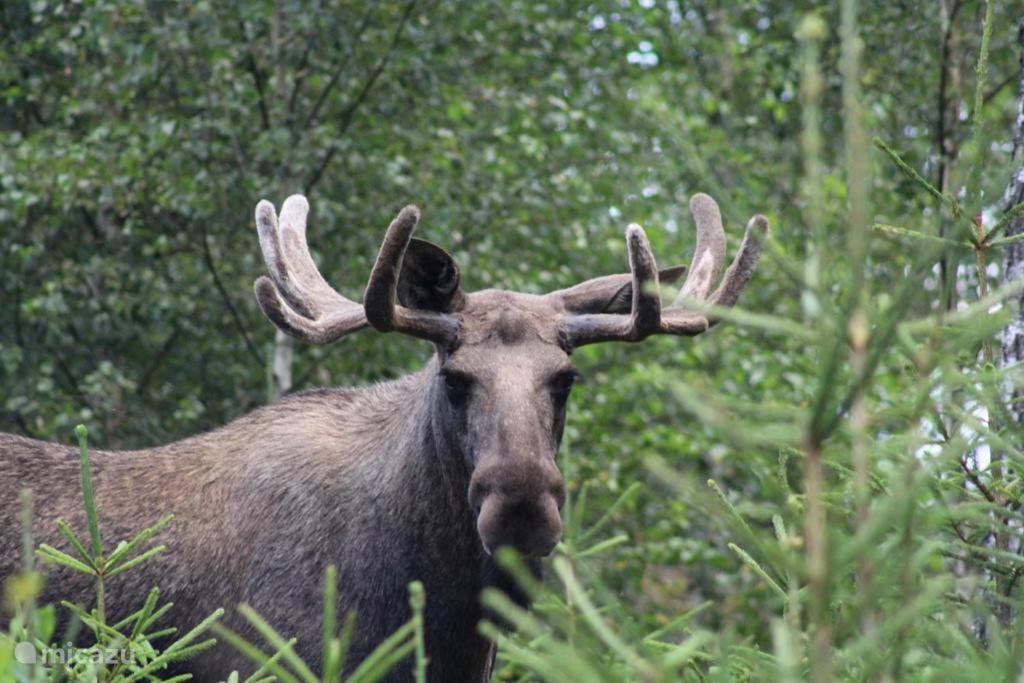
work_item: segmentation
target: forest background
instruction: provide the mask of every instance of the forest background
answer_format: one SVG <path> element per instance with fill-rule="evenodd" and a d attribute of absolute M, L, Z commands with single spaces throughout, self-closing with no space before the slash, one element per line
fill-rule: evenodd
<path fill-rule="evenodd" d="M 558 645 L 569 642 L 601 680 L 666 677 L 662 640 L 691 646 L 673 665 L 693 677 L 991 680 L 1017 678 L 1024 660 L 1021 621 L 1022 421 L 1017 399 L 1021 289 L 1012 278 L 1021 260 L 1022 136 L 1021 12 L 1009 2 L 602 2 L 256 2 L 39 1 L 3 3 L 0 21 L 0 430 L 70 443 L 75 424 L 88 424 L 93 446 L 111 449 L 148 447 L 211 429 L 293 390 L 387 380 L 420 367 L 432 349 L 414 340 L 366 331 L 323 349 L 292 344 L 261 317 L 251 283 L 263 270 L 251 213 L 257 201 L 302 192 L 311 198 L 310 240 L 324 274 L 344 294 L 358 299 L 387 221 L 406 202 L 424 209 L 420 235 L 450 249 L 462 267 L 464 287 L 542 292 L 627 268 L 622 231 L 630 221 L 644 225 L 662 266 L 688 262 L 695 240 L 686 201 L 697 191 L 717 198 L 733 241 L 750 215 L 764 212 L 772 227 L 760 269 L 728 322 L 699 339 L 653 338 L 640 345 L 596 344 L 575 354 L 584 379 L 571 399 L 563 466 L 569 478 L 571 524 L 538 618 L 502 647 L 498 679 L 559 678 Z M 593 615 L 574 608 L 575 571 L 599 607 Z M 604 620 L 625 650 L 610 644 L 593 619 Z"/>

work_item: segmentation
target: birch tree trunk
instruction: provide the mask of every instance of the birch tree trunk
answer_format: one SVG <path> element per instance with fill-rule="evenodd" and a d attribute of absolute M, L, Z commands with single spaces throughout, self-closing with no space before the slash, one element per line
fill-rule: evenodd
<path fill-rule="evenodd" d="M 1003 331 L 1001 340 L 1002 352 L 1001 365 L 1004 372 L 1008 413 L 1015 423 L 1017 434 L 1024 433 L 1024 353 L 1024 292 L 1006 304 L 1012 307 L 1013 318 Z M 1017 110 L 1013 135 L 1012 173 L 1004 195 L 1003 211 L 1008 211 L 1024 201 L 1024 18 L 1022 18 L 1018 30 L 1018 44 L 1020 51 L 1020 63 Z M 1007 577 L 993 577 L 997 593 L 1012 600 L 993 602 L 993 610 L 1004 624 L 1010 624 L 1015 617 L 1012 599 L 1019 574 L 1015 572 Z M 1004 248 L 1001 275 L 1002 284 L 1024 279 L 1024 242 L 1016 242 Z M 1004 517 L 1002 521 L 1003 533 L 997 533 L 993 540 L 996 547 L 1005 552 L 1021 555 L 1024 550 L 1021 523 L 1012 517 Z M 1008 225 L 1005 235 L 1010 236 L 1024 233 L 1024 216 L 1019 216 Z M 1007 500 L 1002 504 L 1012 506 L 1012 501 Z"/>
<path fill-rule="evenodd" d="M 271 383 L 269 401 L 273 403 L 292 388 L 292 372 L 293 350 L 292 339 L 278 329 L 275 335 L 275 340 L 271 362 Z"/>
<path fill-rule="evenodd" d="M 271 363 L 271 384 L 268 398 L 270 402 L 275 402 L 292 388 L 293 340 L 280 330 L 276 330 Z M 273 90 L 279 103 L 287 101 L 287 82 L 285 76 L 283 61 L 280 57 L 283 37 L 282 24 L 282 8 L 280 2 L 274 2 L 271 29 L 271 43 L 274 63 Z M 284 163 L 278 173 L 290 171 L 290 163 Z M 276 185 L 280 186 L 284 184 L 279 177 Z M 289 172 L 286 180 L 292 180 Z"/>
<path fill-rule="evenodd" d="M 1019 75 L 1018 96 L 1018 108 L 1014 127 L 1013 172 L 1005 192 L 1003 209 L 1008 210 L 1024 201 L 1024 19 L 1022 19 L 1018 31 L 1021 67 Z M 1024 367 L 1024 292 L 1012 301 L 1014 318 L 1002 333 L 1002 362 L 1005 369 L 1011 366 Z M 1007 283 L 1024 277 L 1024 242 L 1017 242 L 1004 249 L 1002 273 L 1002 282 Z M 1019 381 L 1014 381 L 1010 391 L 1010 410 L 1017 424 L 1024 429 L 1024 388 Z M 1024 216 L 1020 216 L 1010 223 L 1006 231 L 1007 236 L 1024 233 Z M 1019 370 L 1009 376 L 1013 377 L 1019 375 Z"/>

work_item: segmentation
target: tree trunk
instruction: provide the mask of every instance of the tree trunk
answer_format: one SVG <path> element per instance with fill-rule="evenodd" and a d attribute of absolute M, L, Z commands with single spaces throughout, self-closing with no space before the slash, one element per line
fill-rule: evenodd
<path fill-rule="evenodd" d="M 1018 95 L 1018 109 L 1014 128 L 1013 171 L 1004 196 L 1004 211 L 1024 202 L 1024 20 L 1022 20 L 1018 32 L 1021 65 Z M 1011 366 L 1020 366 L 1024 361 L 1024 292 L 1015 298 L 1012 303 L 1014 317 L 1002 334 L 1002 359 L 1004 368 Z M 1017 242 L 1005 248 L 1003 258 L 1002 279 L 1005 284 L 1024 277 L 1024 242 Z M 1019 382 L 1014 382 L 1010 395 L 1009 408 L 1017 424 L 1024 428 L 1024 387 L 1018 386 Z M 1007 237 L 1024 233 L 1024 215 L 1011 222 L 1006 231 Z"/>
<path fill-rule="evenodd" d="M 271 374 L 268 401 L 273 403 L 292 388 L 292 374 L 293 347 L 291 338 L 277 329 L 271 362 Z"/>
<path fill-rule="evenodd" d="M 1024 292 L 1006 303 L 1012 310 L 1013 318 L 1002 333 L 1002 357 L 1001 361 L 1006 389 L 1007 408 L 1018 434 L 1024 433 L 1024 354 Z M 1008 211 L 1024 201 L 1024 19 L 1022 19 L 1018 31 L 1018 42 L 1020 50 L 1020 66 L 1018 92 L 1018 105 L 1013 135 L 1012 173 L 1004 195 L 1003 211 Z M 1015 572 L 1007 577 L 993 576 L 996 591 L 1009 601 L 992 602 L 992 609 L 1004 625 L 1009 625 L 1015 617 L 1012 600 L 1019 575 Z M 1003 551 L 1019 555 L 1024 551 L 1020 523 L 1009 516 L 1001 519 L 1002 533 L 998 532 L 992 539 L 994 546 Z M 1024 242 L 1016 242 L 1004 249 L 1001 276 L 1002 284 L 1024 279 Z M 1009 223 L 1005 235 L 1010 236 L 1024 233 L 1024 215 Z M 1005 501 L 1005 505 L 1012 505 L 1012 501 Z"/>

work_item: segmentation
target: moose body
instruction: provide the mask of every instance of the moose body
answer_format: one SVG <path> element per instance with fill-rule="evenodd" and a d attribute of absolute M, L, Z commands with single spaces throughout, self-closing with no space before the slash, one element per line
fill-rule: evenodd
<path fill-rule="evenodd" d="M 481 588 L 501 577 L 482 548 L 468 507 L 446 494 L 454 483 L 468 490 L 468 473 L 434 441 L 427 407 L 437 376 L 433 363 L 417 374 L 362 390 L 314 390 L 293 395 L 207 434 L 143 452 L 91 452 L 94 485 L 103 533 L 108 547 L 173 512 L 166 553 L 107 581 L 107 609 L 116 618 L 132 613 L 152 586 L 160 586 L 162 600 L 175 603 L 167 619 L 186 629 L 219 607 L 228 608 L 228 624 L 256 643 L 260 639 L 231 614 L 236 604 L 247 601 L 281 632 L 298 637 L 297 652 L 311 665 L 319 661 L 323 572 L 328 563 L 338 566 L 340 611 L 355 610 L 358 635 L 349 659 L 354 665 L 409 618 L 407 583 L 421 579 L 429 597 L 425 614 L 433 681 L 481 681 L 489 661 L 489 644 L 476 633 Z M 0 436 L 0 472 L 6 485 L 0 491 L 0 506 L 6 531 L 0 537 L 0 576 L 7 577 L 20 568 L 18 483 L 27 483 L 36 490 L 35 540 L 61 546 L 55 525 L 59 517 L 69 518 L 85 538 L 77 449 L 5 435 Z M 86 576 L 60 568 L 49 575 L 42 600 L 66 599 L 91 607 L 93 587 Z M 222 649 L 187 664 L 199 681 L 221 681 L 234 669 L 245 671 L 254 665 L 232 650 Z"/>
<path fill-rule="evenodd" d="M 289 197 L 278 221 L 271 204 L 262 201 L 255 216 L 270 277 L 257 280 L 256 295 L 265 313 L 281 329 L 310 343 L 324 343 L 366 326 L 402 332 L 434 342 L 437 354 L 422 370 L 394 381 L 360 389 L 321 389 L 294 394 L 207 434 L 141 452 L 92 452 L 93 476 L 100 519 L 107 544 L 124 539 L 170 512 L 176 515 L 164 554 L 107 582 L 107 610 L 115 617 L 133 612 L 153 585 L 175 606 L 167 618 L 186 629 L 220 606 L 228 610 L 227 624 L 252 641 L 260 640 L 233 608 L 247 602 L 282 634 L 297 637 L 297 651 L 312 666 L 319 662 L 323 574 L 330 563 L 339 569 L 339 612 L 355 611 L 358 624 L 347 666 L 352 667 L 409 618 L 408 583 L 420 579 L 426 589 L 425 631 L 430 681 L 485 681 L 494 657 L 490 643 L 477 633 L 481 590 L 494 585 L 523 602 L 514 585 L 495 565 L 491 553 L 502 545 L 520 550 L 535 570 L 559 540 L 565 487 L 555 462 L 564 424 L 565 406 L 575 375 L 568 354 L 581 344 L 613 340 L 637 341 L 655 333 L 695 335 L 716 321 L 680 305 L 687 297 L 730 306 L 751 277 L 765 223 L 753 218 L 737 257 L 714 292 L 724 264 L 724 237 L 717 205 L 703 194 L 690 203 L 699 229 L 693 264 L 676 303 L 662 311 L 656 285 L 682 276 L 683 268 L 658 272 L 642 231 L 633 225 L 627 233 L 631 274 L 601 277 L 545 296 L 493 290 L 463 294 L 454 262 L 440 247 L 410 238 L 419 213 L 407 207 L 389 227 L 361 306 L 328 287 L 310 258 L 305 239 L 306 199 Z M 83 531 L 77 453 L 69 447 L 0 434 L 0 581 L 21 567 L 18 491 L 26 486 L 36 492 L 34 539 L 60 546 L 54 524 L 61 518 Z M 201 681 L 223 680 L 230 671 L 252 668 L 242 655 L 220 648 L 203 654 L 186 666 Z M 89 603 L 93 592 L 87 576 L 51 568 L 42 599 Z M 388 680 L 411 680 L 411 667 L 405 663 Z"/>

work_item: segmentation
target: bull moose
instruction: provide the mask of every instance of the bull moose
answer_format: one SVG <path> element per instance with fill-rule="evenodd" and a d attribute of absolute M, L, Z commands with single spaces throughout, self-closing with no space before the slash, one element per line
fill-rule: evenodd
<path fill-rule="evenodd" d="M 100 516 L 112 537 L 125 537 L 169 512 L 177 515 L 170 550 L 152 562 L 108 581 L 107 612 L 125 614 L 155 584 L 174 605 L 173 619 L 187 627 L 216 609 L 248 602 L 283 634 L 298 636 L 297 651 L 307 662 L 319 661 L 321 580 L 326 566 L 336 564 L 341 579 L 338 610 L 355 610 L 359 623 L 348 661 L 356 663 L 409 618 L 407 584 L 420 579 L 426 588 L 425 630 L 431 682 L 485 681 L 493 661 L 492 645 L 477 632 L 481 589 L 495 585 L 515 595 L 515 588 L 496 566 L 491 554 L 502 545 L 517 549 L 536 571 L 560 539 L 565 485 L 556 463 L 568 399 L 576 374 L 569 357 L 575 348 L 600 341 L 638 341 L 655 334 L 695 336 L 715 325 L 714 308 L 732 306 L 753 274 L 768 221 L 760 215 L 751 219 L 734 261 L 722 276 L 726 246 L 719 207 L 708 195 L 696 194 L 689 204 L 697 227 L 696 251 L 682 288 L 671 305 L 662 307 L 658 285 L 681 278 L 686 268 L 658 270 L 643 229 L 633 224 L 625 231 L 631 273 L 603 276 L 543 296 L 494 289 L 465 294 L 454 259 L 439 246 L 411 237 L 420 215 L 415 206 L 404 207 L 388 228 L 360 304 L 339 294 L 321 277 L 306 242 L 307 199 L 296 194 L 285 201 L 279 219 L 271 202 L 260 201 L 254 215 L 268 275 L 255 281 L 255 295 L 264 313 L 281 331 L 310 344 L 325 344 L 366 327 L 404 333 L 433 343 L 437 352 L 420 372 L 369 387 L 317 389 L 295 393 L 206 434 L 139 452 L 93 452 L 93 479 Z M 18 491 L 25 486 L 45 495 L 33 522 L 36 537 L 53 543 L 57 518 L 83 529 L 75 452 L 70 447 L 0 434 L 0 581 L 16 572 L 19 559 Z M 188 665 L 199 681 L 215 681 L 248 664 L 240 654 L 222 650 L 203 654 Z M 48 577 L 43 599 L 89 602 L 89 578 L 55 568 Z M 396 670 L 389 680 L 410 680 L 411 668 Z M 228 623 L 248 636 L 245 622 Z"/>

